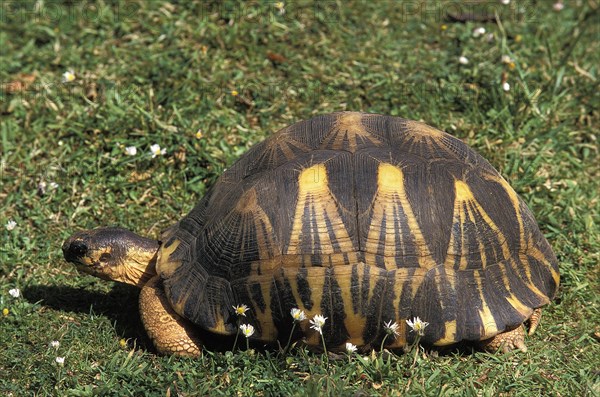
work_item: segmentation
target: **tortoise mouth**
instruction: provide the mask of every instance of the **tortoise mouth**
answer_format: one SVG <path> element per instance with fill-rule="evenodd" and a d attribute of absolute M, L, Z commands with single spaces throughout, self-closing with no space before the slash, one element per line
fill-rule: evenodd
<path fill-rule="evenodd" d="M 104 269 L 106 265 L 96 262 L 89 265 L 80 263 L 74 263 L 76 269 L 80 274 L 84 274 L 91 275 L 104 280 L 112 281 L 112 278 L 108 275 Z"/>

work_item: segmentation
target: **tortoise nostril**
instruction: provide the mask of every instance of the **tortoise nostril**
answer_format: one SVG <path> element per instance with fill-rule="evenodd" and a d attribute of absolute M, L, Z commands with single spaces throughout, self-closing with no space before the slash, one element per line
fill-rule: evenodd
<path fill-rule="evenodd" d="M 71 257 L 79 258 L 83 256 L 88 252 L 88 248 L 86 244 L 84 242 L 80 241 L 73 241 L 68 249 L 68 253 L 69 253 Z"/>

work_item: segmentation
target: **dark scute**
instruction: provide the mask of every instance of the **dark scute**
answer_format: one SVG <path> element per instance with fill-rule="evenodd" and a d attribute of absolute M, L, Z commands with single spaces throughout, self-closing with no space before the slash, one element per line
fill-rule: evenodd
<path fill-rule="evenodd" d="M 396 299 L 395 290 L 395 280 L 396 271 L 392 270 L 392 271 L 381 272 L 381 276 L 384 281 L 385 288 L 383 293 L 381 297 L 382 300 L 381 305 L 381 315 L 380 322 L 384 325 L 390 321 L 395 321 L 397 317 L 396 316 L 396 311 L 394 305 Z M 392 343 L 394 338 L 388 338 L 387 342 Z M 384 333 L 380 333 L 380 337 L 383 337 Z"/>
<path fill-rule="evenodd" d="M 359 308 L 361 307 L 359 300 L 361 296 L 360 291 L 360 281 L 358 271 L 358 267 L 357 263 L 352 265 L 352 270 L 350 284 L 351 291 L 350 293 L 352 301 L 352 305 L 353 313 L 355 314 L 359 313 Z"/>
<path fill-rule="evenodd" d="M 266 304 L 263 296 L 262 289 L 260 284 L 255 282 L 251 282 L 248 286 L 252 303 L 253 301 L 262 313 L 266 310 Z"/>
<path fill-rule="evenodd" d="M 209 329 L 215 326 L 218 318 L 222 318 L 225 324 L 227 334 L 236 332 L 236 322 L 230 315 L 232 310 L 231 308 L 235 303 L 232 290 L 228 281 L 218 277 L 209 276 L 203 267 L 188 263 L 178 268 L 170 277 L 163 280 L 165 290 L 170 301 L 176 306 L 183 303 L 183 311 L 181 315 L 205 329 Z"/>
<path fill-rule="evenodd" d="M 529 262 L 531 269 L 533 283 L 551 299 L 555 297 L 558 290 L 558 285 L 551 274 L 551 268 L 554 272 L 559 273 L 559 266 L 558 261 L 550 245 L 540 230 L 538 225 L 533 215 L 524 202 L 520 198 L 520 211 L 522 218 L 524 227 L 526 231 L 525 236 L 525 240 L 523 244 L 532 246 L 537 248 L 545 259 L 544 263 L 539 262 L 536 258 L 530 258 Z"/>
<path fill-rule="evenodd" d="M 367 295 L 362 294 L 361 300 L 359 304 L 360 308 L 360 313 L 366 317 L 366 324 L 363 333 L 365 344 L 380 344 L 385 334 L 383 327 L 386 322 L 396 319 L 396 310 L 393 303 L 396 299 L 394 284 L 395 282 L 395 271 L 389 271 L 382 269 L 377 269 L 371 273 L 372 279 L 367 278 L 363 280 L 363 287 L 371 285 L 373 290 L 370 301 Z M 367 273 L 369 267 L 365 267 L 365 273 Z M 391 343 L 394 340 L 387 340 Z"/>
<path fill-rule="evenodd" d="M 342 296 L 342 292 L 335 278 L 334 268 L 328 268 L 325 273 L 325 277 L 322 295 L 321 311 L 327 320 L 323 328 L 323 333 L 326 343 L 337 347 L 347 341 L 349 335 L 344 323 L 346 317 L 344 304 Z"/>
<path fill-rule="evenodd" d="M 419 258 L 418 243 L 415 239 L 413 232 L 408 225 L 408 219 L 402 207 L 398 207 L 394 214 L 394 220 L 397 232 L 401 236 L 403 243 L 400 247 L 400 251 L 396 256 L 396 262 L 398 267 L 408 268 L 419 267 L 418 258 Z M 379 241 L 385 241 L 384 239 Z"/>
<path fill-rule="evenodd" d="M 365 250 L 369 232 L 373 219 L 373 212 L 376 204 L 373 200 L 377 191 L 378 176 L 378 169 L 381 163 L 392 164 L 402 168 L 403 172 L 422 163 L 422 159 L 409 155 L 402 156 L 401 153 L 392 150 L 376 149 L 378 150 L 366 149 L 355 153 L 355 186 L 361 186 L 356 192 L 358 223 L 358 233 L 361 250 Z M 397 247 L 397 262 L 399 267 L 411 267 L 418 266 L 418 249 L 413 230 L 410 229 L 407 217 L 399 202 L 393 214 L 385 214 L 394 218 L 394 225 L 395 233 L 401 237 L 404 243 L 402 246 Z M 376 252 L 377 256 L 375 266 L 383 267 L 384 246 L 387 221 L 384 217 L 379 238 L 379 245 Z M 422 207 L 422 212 L 430 209 L 423 206 L 422 199 L 412 208 Z M 417 216 L 417 223 L 422 220 Z M 410 175 L 410 179 L 415 177 Z M 443 226 L 438 224 L 438 228 Z"/>
<path fill-rule="evenodd" d="M 194 263 L 205 268 L 210 274 L 231 280 L 249 276 L 251 272 L 251 264 L 263 259 L 273 258 L 281 255 L 281 245 L 279 241 L 282 230 L 279 224 L 281 215 L 279 209 L 283 206 L 284 192 L 276 188 L 276 182 L 271 178 L 248 178 L 230 189 L 228 193 L 220 197 L 213 196 L 215 202 L 209 206 L 209 213 L 220 215 L 207 217 L 203 221 L 204 229 L 195 228 L 195 236 L 182 236 L 185 240 L 192 239 L 190 245 L 195 248 L 189 254 L 189 260 Z M 252 190 L 257 198 L 257 206 L 242 210 L 237 207 L 244 194 Z M 266 243 L 264 247 L 259 246 L 259 235 Z M 195 217 L 194 209 L 187 218 Z"/>
<path fill-rule="evenodd" d="M 381 225 L 379 232 L 379 237 L 378 239 L 379 243 L 377 248 L 376 257 L 376 265 L 381 268 L 385 268 L 384 253 L 385 255 L 385 246 L 386 236 L 388 225 L 387 226 L 388 217 L 383 217 Z M 398 221 L 397 217 L 399 214 L 394 212 L 394 221 L 395 225 L 394 232 L 396 234 L 402 234 L 402 230 L 397 228 Z M 366 237 L 369 230 L 367 229 L 363 232 Z M 373 215 L 372 211 L 368 218 L 372 219 Z M 406 248 L 406 244 L 402 247 L 396 247 L 404 249 Z M 393 211 L 396 212 L 396 209 Z M 411 246 L 414 247 L 414 245 Z"/>
<path fill-rule="evenodd" d="M 311 119 L 294 124 L 286 129 L 287 132 L 293 139 L 303 143 L 313 149 L 317 149 L 328 132 L 332 130 L 336 122 L 338 113 L 334 113 L 332 114 L 317 116 Z"/>
<path fill-rule="evenodd" d="M 399 301 L 399 304 L 397 308 L 397 318 L 404 319 L 410 319 L 412 311 L 413 291 L 413 279 L 416 268 L 408 269 L 409 275 L 403 283 L 401 290 Z"/>
<path fill-rule="evenodd" d="M 549 299 L 553 299 L 558 291 L 558 286 L 551 274 L 550 270 L 547 263 L 542 263 L 532 256 L 528 256 L 527 259 L 531 274 L 531 282 L 540 290 L 546 294 Z M 551 263 L 553 267 L 557 266 L 557 262 L 552 252 L 545 253 L 549 263 Z"/>
<path fill-rule="evenodd" d="M 494 181 L 484 178 L 477 172 L 473 172 L 468 175 L 467 182 L 477 202 L 482 206 L 484 210 L 497 226 L 506 238 L 506 244 L 510 247 L 518 247 L 520 238 L 518 224 L 517 214 L 512 204 L 510 197 L 502 185 Z M 499 176 L 496 172 L 495 175 Z"/>
<path fill-rule="evenodd" d="M 400 118 L 392 118 L 392 117 L 374 114 L 365 114 L 362 119 L 362 123 L 366 130 L 380 141 L 390 145 L 390 134 L 402 134 L 405 130 L 403 124 L 405 120 Z M 389 125 L 393 123 L 393 127 Z"/>
<path fill-rule="evenodd" d="M 464 233 L 463 237 L 467 240 L 467 252 L 466 257 L 467 265 L 467 269 L 481 269 L 483 266 L 483 262 L 480 250 L 480 243 L 484 245 L 493 244 L 497 242 L 496 235 L 482 217 L 478 215 L 475 209 L 470 202 L 465 202 L 463 205 L 465 213 L 473 214 L 474 218 L 474 221 L 469 217 L 463 220 L 462 226 Z"/>
<path fill-rule="evenodd" d="M 453 155 L 454 158 L 460 161 L 475 167 L 479 165 L 483 159 L 479 156 L 472 150 L 460 140 L 446 133 L 441 140 L 446 150 Z"/>
<path fill-rule="evenodd" d="M 456 312 L 444 312 L 441 299 L 442 297 L 438 290 L 445 287 L 446 281 L 436 275 L 436 268 L 429 270 L 427 276 L 418 289 L 412 303 L 412 312 L 410 318 L 419 317 L 422 321 L 429 322 L 425 334 L 422 339 L 424 343 L 432 343 L 444 336 L 445 330 L 444 319 L 454 317 Z M 407 341 L 412 342 L 415 336 L 415 332 L 410 332 L 410 328 L 407 327 L 407 333 L 406 335 Z M 452 298 L 451 294 L 444 290 L 444 293 L 448 299 Z M 443 302 L 445 305 L 454 306 L 451 302 Z"/>
<path fill-rule="evenodd" d="M 548 296 L 551 295 L 543 282 L 548 279 L 553 281 L 546 266 L 531 257 L 526 257 L 528 258 L 524 261 L 517 257 L 508 261 L 501 263 L 500 265 L 506 273 L 509 281 L 511 291 L 520 302 L 531 308 L 536 308 L 542 306 L 547 303 Z M 529 267 L 532 280 L 529 280 L 523 269 Z M 546 295 L 541 297 L 533 290 L 536 288 Z"/>
<path fill-rule="evenodd" d="M 453 163 L 439 161 L 431 163 L 420 162 L 404 169 L 405 185 L 407 196 L 429 250 L 436 263 L 444 263 L 450 241 L 454 202 L 454 180 L 448 169 L 453 167 Z"/>
<path fill-rule="evenodd" d="M 279 335 L 288 335 L 291 331 L 293 321 L 290 315 L 291 309 L 298 306 L 294 297 L 289 280 L 287 280 L 283 271 L 279 270 L 274 276 L 271 283 L 270 294 L 270 308 L 272 313 L 273 323 L 278 331 Z"/>
<path fill-rule="evenodd" d="M 252 324 L 255 328 L 255 332 L 254 337 L 259 338 L 262 333 L 261 323 L 257 319 L 256 313 L 259 311 L 264 313 L 266 306 L 260 284 L 251 281 L 250 278 L 242 278 L 230 282 L 233 299 L 231 300 L 234 302 L 244 302 L 249 309 L 246 313 L 244 320 L 244 323 Z M 237 327 L 238 316 L 234 314 L 230 317 L 230 321 L 235 320 L 235 324 Z M 233 307 L 240 303 L 234 304 L 227 308 L 230 312 L 233 311 Z"/>
<path fill-rule="evenodd" d="M 377 173 L 380 162 L 377 158 L 378 154 L 383 153 L 383 149 L 373 150 L 364 149 L 356 152 L 354 156 L 354 162 L 353 166 L 354 174 L 355 198 L 357 202 L 357 208 L 359 219 L 359 230 L 363 230 L 365 226 L 364 223 L 369 221 L 369 212 L 371 208 L 371 202 L 377 191 Z"/>
<path fill-rule="evenodd" d="M 269 164 L 263 160 L 263 155 L 269 143 L 269 139 L 268 139 L 253 146 L 229 168 L 222 174 L 214 188 L 216 195 L 220 195 L 231 186 L 235 185 L 240 181 L 251 175 L 254 175 L 269 171 L 271 169 L 277 166 L 277 164 Z"/>
<path fill-rule="evenodd" d="M 451 229 L 454 237 L 453 241 L 454 247 L 460 247 L 463 238 L 462 233 L 462 228 L 460 223 L 457 222 L 453 223 L 453 224 Z M 461 256 L 459 255 L 455 255 L 454 258 L 453 268 L 457 270 L 460 268 Z"/>
<path fill-rule="evenodd" d="M 375 284 L 373 288 L 373 298 L 367 308 L 366 315 L 366 321 L 365 328 L 363 332 L 363 338 L 365 342 L 369 341 L 373 341 L 379 335 L 380 327 L 381 327 L 380 320 L 380 302 L 378 302 L 382 296 L 385 284 L 383 280 L 378 280 Z"/>
<path fill-rule="evenodd" d="M 430 160 L 442 158 L 455 159 L 455 155 L 445 147 L 442 142 L 427 134 L 423 128 L 431 128 L 415 122 L 399 118 L 389 118 L 387 125 L 387 133 L 389 145 L 397 151 L 425 159 Z"/>
<path fill-rule="evenodd" d="M 464 270 L 457 273 L 456 282 L 457 304 L 457 310 L 455 314 L 457 322 L 456 334 L 456 340 L 471 340 L 473 341 L 480 340 L 481 336 L 484 331 L 484 326 L 481 322 L 479 312 L 484 307 L 480 297 L 476 274 L 480 274 L 478 270 Z"/>
<path fill-rule="evenodd" d="M 307 310 L 311 310 L 314 303 L 312 299 L 312 290 L 308 280 L 308 271 L 307 267 L 303 267 L 299 268 L 296 277 L 296 281 L 299 295 L 303 305 Z"/>
<path fill-rule="evenodd" d="M 366 315 L 369 309 L 369 302 L 368 298 L 369 296 L 369 292 L 371 288 L 371 280 L 370 276 L 371 272 L 371 266 L 365 266 L 363 272 L 363 276 L 362 278 L 363 282 L 361 286 L 360 293 L 360 300 L 361 314 Z M 377 269 L 373 269 L 373 273 L 377 273 Z"/>
<path fill-rule="evenodd" d="M 358 251 L 358 242 L 356 226 L 356 200 L 355 196 L 360 193 L 356 192 L 355 183 L 354 160 L 352 155 L 347 152 L 333 152 L 337 154 L 325 162 L 329 184 L 328 186 L 335 198 L 338 206 L 338 212 L 343 221 L 348 234 L 355 242 L 354 246 Z"/>
<path fill-rule="evenodd" d="M 508 268 L 505 263 L 494 266 L 491 266 L 482 271 L 482 285 L 483 297 L 487 303 L 497 327 L 500 331 L 513 329 L 522 323 L 526 318 L 509 304 L 506 298 L 510 297 L 509 287 L 514 286 L 518 291 L 518 279 L 510 279 L 510 286 L 505 285 L 502 276 L 502 270 L 509 272 L 509 279 L 511 275 Z"/>
<path fill-rule="evenodd" d="M 291 284 L 287 276 L 283 270 L 280 270 L 274 279 L 276 288 L 275 291 L 276 295 L 272 297 L 272 301 L 278 302 L 279 308 L 273 313 L 280 312 L 282 317 L 289 318 L 291 322 L 291 317 L 289 317 L 290 310 L 298 306 L 292 289 Z"/>

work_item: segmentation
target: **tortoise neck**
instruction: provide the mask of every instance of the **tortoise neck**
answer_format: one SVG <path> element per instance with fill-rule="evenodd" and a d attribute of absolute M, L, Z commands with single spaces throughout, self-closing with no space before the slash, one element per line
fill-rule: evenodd
<path fill-rule="evenodd" d="M 156 275 L 156 267 L 157 253 L 160 245 L 158 241 L 140 236 L 131 232 L 128 237 L 129 241 L 126 252 L 123 259 L 122 266 L 119 267 L 120 272 L 112 279 L 122 282 L 140 287 L 144 286 L 150 279 Z"/>

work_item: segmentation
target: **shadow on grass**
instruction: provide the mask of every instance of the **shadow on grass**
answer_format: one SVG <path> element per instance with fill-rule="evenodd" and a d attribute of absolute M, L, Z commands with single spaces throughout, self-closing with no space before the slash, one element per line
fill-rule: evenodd
<path fill-rule="evenodd" d="M 139 314 L 138 302 L 139 292 L 137 288 L 119 284 L 115 284 L 110 292 L 106 293 L 65 286 L 54 286 L 38 285 L 27 287 L 23 292 L 24 298 L 32 303 L 37 302 L 46 307 L 63 312 L 98 315 L 106 317 L 114 324 L 116 333 L 124 339 L 135 341 L 136 349 L 155 351 L 144 330 Z"/>
<path fill-rule="evenodd" d="M 32 303 L 38 302 L 44 306 L 58 311 L 82 314 L 98 315 L 106 317 L 114 324 L 116 334 L 127 340 L 135 341 L 135 350 L 145 350 L 157 354 L 156 350 L 146 333 L 140 317 L 138 302 L 140 289 L 130 286 L 116 283 L 108 293 L 64 286 L 52 286 L 40 285 L 27 287 L 23 292 L 23 297 Z M 196 331 L 205 344 L 205 348 L 214 351 L 224 351 L 230 349 L 233 345 L 233 337 L 215 335 L 197 328 Z"/>

